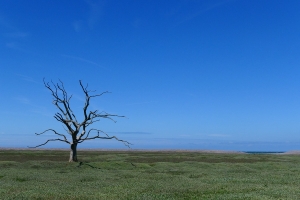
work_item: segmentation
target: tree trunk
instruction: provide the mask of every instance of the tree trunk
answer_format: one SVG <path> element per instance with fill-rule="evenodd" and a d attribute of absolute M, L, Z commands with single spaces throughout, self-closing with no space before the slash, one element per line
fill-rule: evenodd
<path fill-rule="evenodd" d="M 77 157 L 77 143 L 73 144 L 71 144 L 71 148 L 69 162 L 78 162 Z"/>

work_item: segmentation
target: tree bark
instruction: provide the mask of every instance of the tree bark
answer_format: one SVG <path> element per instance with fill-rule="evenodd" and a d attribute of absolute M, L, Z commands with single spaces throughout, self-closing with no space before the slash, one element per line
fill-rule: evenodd
<path fill-rule="evenodd" d="M 78 162 L 77 157 L 77 143 L 73 144 L 75 143 L 71 144 L 71 148 L 69 162 Z"/>

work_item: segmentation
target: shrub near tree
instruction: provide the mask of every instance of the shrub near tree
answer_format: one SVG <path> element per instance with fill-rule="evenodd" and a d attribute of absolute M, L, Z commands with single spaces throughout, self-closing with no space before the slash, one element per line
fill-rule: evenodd
<path fill-rule="evenodd" d="M 80 79 L 79 81 L 80 85 L 83 92 L 85 96 L 85 103 L 83 109 L 83 114 L 84 118 L 82 122 L 78 122 L 76 117 L 70 106 L 70 101 L 73 95 L 69 96 L 68 95 L 64 87 L 63 81 L 58 80 L 61 82 L 55 84 L 51 81 L 53 87 L 50 86 L 49 82 L 45 82 L 45 79 L 43 79 L 44 84 L 46 88 L 50 90 L 53 97 L 53 104 L 58 108 L 59 112 L 55 113 L 54 117 L 57 121 L 62 123 L 67 133 L 71 136 L 71 140 L 68 140 L 66 135 L 58 132 L 53 129 L 48 129 L 40 133 L 34 133 L 37 135 L 41 135 L 49 131 L 53 132 L 54 134 L 59 136 L 59 138 L 53 139 L 49 139 L 45 142 L 41 144 L 30 148 L 36 148 L 45 145 L 51 141 L 59 141 L 64 142 L 69 144 L 71 149 L 70 154 L 69 162 L 77 162 L 77 148 L 78 144 L 88 140 L 99 139 L 114 139 L 123 143 L 129 148 L 131 144 L 127 141 L 119 139 L 115 136 L 110 136 L 101 130 L 94 128 L 88 128 L 93 124 L 98 121 L 102 118 L 104 118 L 117 122 L 113 119 L 116 117 L 125 117 L 120 115 L 110 114 L 104 111 L 100 112 L 97 110 L 92 111 L 88 109 L 89 107 L 91 98 L 98 97 L 108 93 L 108 91 L 98 94 L 94 95 L 90 95 L 90 93 L 95 91 L 88 90 L 88 84 L 84 87 Z"/>

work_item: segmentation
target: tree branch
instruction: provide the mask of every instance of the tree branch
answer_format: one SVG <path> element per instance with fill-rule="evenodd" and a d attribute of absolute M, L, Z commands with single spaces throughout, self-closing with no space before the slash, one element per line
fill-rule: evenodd
<path fill-rule="evenodd" d="M 41 135 L 49 131 L 52 131 L 56 134 L 60 136 L 64 137 L 64 138 L 67 142 L 67 139 L 65 135 L 63 134 L 58 133 L 53 129 L 48 129 L 40 133 L 34 133 L 37 135 Z"/>
<path fill-rule="evenodd" d="M 38 145 L 34 147 L 29 147 L 28 145 L 28 148 L 36 148 L 44 145 L 51 141 L 60 141 L 65 142 L 69 144 L 71 144 L 69 142 L 58 138 L 56 139 L 48 139 L 45 143 Z"/>
<path fill-rule="evenodd" d="M 70 103 L 69 102 L 72 96 L 72 94 L 69 98 L 65 89 L 63 83 L 60 79 L 60 86 L 58 83 L 56 84 L 53 83 L 53 81 L 51 81 L 55 89 L 55 91 L 51 88 L 49 82 L 47 82 L 46 84 L 45 79 L 43 79 L 45 87 L 51 91 L 52 95 L 54 98 L 53 104 L 56 105 L 56 106 L 66 118 L 70 119 L 71 121 L 68 122 L 72 123 L 77 129 L 78 123 L 76 117 L 70 107 Z M 63 98 L 60 98 L 58 94 L 58 90 L 60 90 L 62 93 Z M 62 104 L 64 108 L 64 110 L 60 105 L 58 104 Z M 73 119 L 74 117 L 74 121 Z"/>
<path fill-rule="evenodd" d="M 49 131 L 51 131 L 55 133 L 55 134 L 60 136 L 64 138 L 65 139 L 58 139 L 60 138 L 54 139 L 48 139 L 45 143 L 38 145 L 34 147 L 28 147 L 31 148 L 36 148 L 40 146 L 42 146 L 46 144 L 51 141 L 62 141 L 67 143 L 70 144 L 70 143 L 67 139 L 67 137 L 63 134 L 61 134 L 57 132 L 53 129 L 48 129 L 40 133 L 34 133 L 37 135 L 41 135 Z"/>
<path fill-rule="evenodd" d="M 82 135 L 78 140 L 78 143 L 81 143 L 86 140 L 90 140 L 99 138 L 100 139 L 114 139 L 121 142 L 126 146 L 127 146 L 129 149 L 131 144 L 132 146 L 132 144 L 125 140 L 118 139 L 116 136 L 110 136 L 104 132 L 100 130 L 96 129 L 90 129 L 87 134 L 87 136 L 83 139 L 81 139 Z M 91 131 L 97 131 L 97 135 L 93 137 L 88 137 Z M 100 132 L 106 135 L 107 136 L 102 137 L 104 136 L 100 136 Z"/>

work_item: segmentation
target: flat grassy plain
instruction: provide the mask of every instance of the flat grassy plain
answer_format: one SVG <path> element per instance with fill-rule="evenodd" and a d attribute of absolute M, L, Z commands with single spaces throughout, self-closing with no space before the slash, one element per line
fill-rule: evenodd
<path fill-rule="evenodd" d="M 192 152 L 116 151 L 79 151 L 79 160 L 84 162 L 79 167 L 79 163 L 67 163 L 69 151 L 47 150 L 0 150 L 0 199 L 89 199 L 221 199 L 300 199 L 300 155 L 238 154 Z"/>

